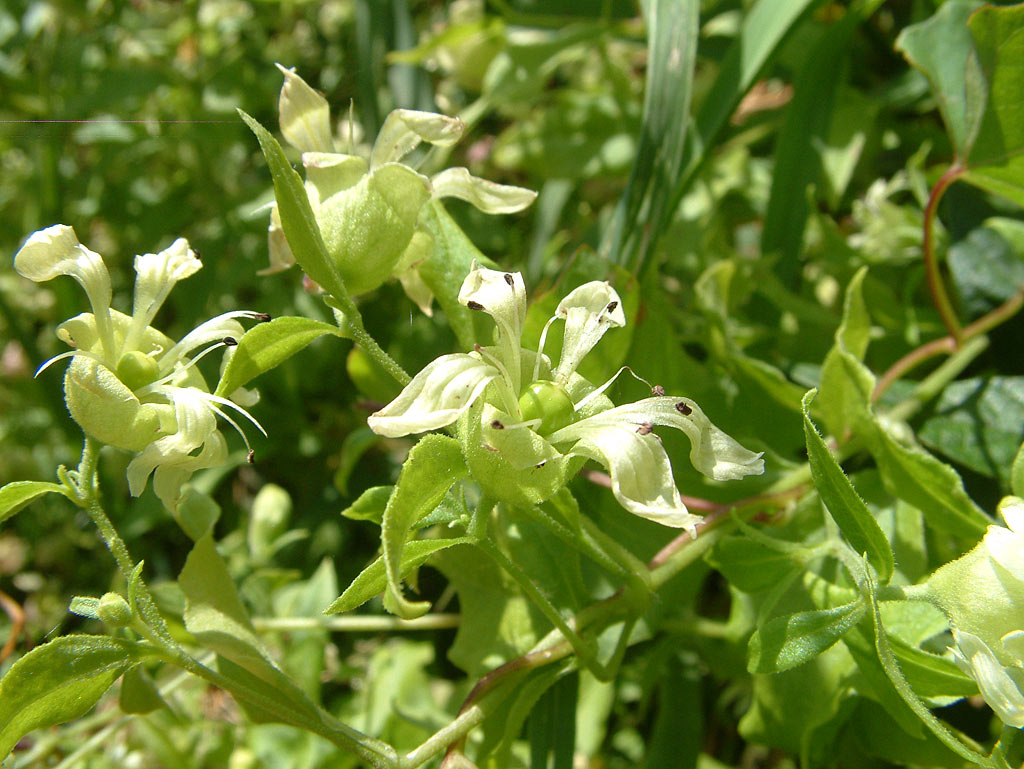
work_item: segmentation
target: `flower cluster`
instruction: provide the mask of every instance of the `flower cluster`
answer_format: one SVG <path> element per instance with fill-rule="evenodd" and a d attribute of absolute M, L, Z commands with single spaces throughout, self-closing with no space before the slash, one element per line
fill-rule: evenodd
<path fill-rule="evenodd" d="M 328 252 L 351 294 L 360 295 L 379 286 L 390 277 L 397 276 L 408 296 L 429 316 L 434 295 L 417 269 L 433 246 L 430 235 L 417 224 L 422 207 L 431 199 L 454 197 L 467 201 L 480 210 L 492 214 L 518 212 L 532 203 L 537 193 L 522 188 L 498 184 L 472 176 L 466 168 L 451 168 L 429 177 L 400 162 L 423 141 L 443 148 L 458 142 L 465 128 L 463 121 L 440 114 L 402 109 L 392 111 L 387 117 L 367 158 L 335 152 L 328 102 L 292 70 L 279 66 L 285 78 L 279 101 L 280 128 L 285 139 L 301 152 L 306 174 L 306 190 Z M 296 263 L 282 231 L 277 207 L 272 210 L 269 232 L 270 267 L 264 273 L 285 269 Z"/>
<path fill-rule="evenodd" d="M 690 460 L 701 473 L 716 480 L 736 479 L 763 472 L 762 456 L 746 449 L 712 424 L 693 400 L 665 395 L 661 387 L 654 387 L 652 397 L 614 408 L 604 393 L 615 377 L 597 388 L 575 372 L 579 364 L 609 328 L 624 326 L 626 321 L 618 294 L 607 282 L 592 281 L 567 294 L 545 327 L 537 353 L 521 348 L 521 337 L 526 315 L 526 294 L 522 274 L 491 270 L 475 265 L 462 286 L 458 300 L 467 308 L 489 314 L 496 324 L 495 345 L 440 357 L 419 372 L 393 401 L 367 419 L 372 431 L 384 436 L 396 437 L 440 428 L 458 422 L 466 457 L 475 478 L 488 492 L 514 505 L 537 504 L 555 493 L 587 458 L 607 466 L 615 499 L 629 512 L 668 526 L 694 530 L 701 517 L 689 513 L 675 484 L 669 459 L 653 428 L 658 424 L 682 430 L 691 442 Z M 561 358 L 554 368 L 542 351 L 549 326 L 557 320 L 565 321 Z"/>
<path fill-rule="evenodd" d="M 243 329 L 237 318 L 268 320 L 266 315 L 242 311 L 225 313 L 202 324 L 176 342 L 149 325 L 176 283 L 200 270 L 201 261 L 183 238 L 159 253 L 136 256 L 134 264 L 136 273 L 132 316 L 111 308 L 111 279 L 101 256 L 81 244 L 71 226 L 55 225 L 32 234 L 15 256 L 14 267 L 23 276 L 39 283 L 64 274 L 75 278 L 87 293 L 93 312 L 80 314 L 59 325 L 56 335 L 75 348 L 46 362 L 39 371 L 64 358 L 73 358 L 63 381 L 68 410 L 86 434 L 103 443 L 138 453 L 130 462 L 127 473 L 131 494 L 140 495 L 153 473 L 155 492 L 169 509 L 175 511 L 181 487 L 194 471 L 223 464 L 227 455 L 225 439 L 217 428 L 217 415 L 242 432 L 223 408 L 235 409 L 262 430 L 249 413 L 232 400 L 211 393 L 194 363 L 217 348 L 231 350 Z M 231 397 L 249 405 L 255 401 L 255 393 L 240 391 Z"/>
<path fill-rule="evenodd" d="M 938 569 L 927 582 L 929 592 L 950 618 L 957 647 L 954 651 L 954 659 L 964 672 L 976 680 L 983 697 L 1000 719 L 1009 726 L 1024 728 L 1024 498 L 1008 497 L 1000 501 L 999 510 L 1007 526 L 990 525 L 981 543 L 962 557 Z"/>

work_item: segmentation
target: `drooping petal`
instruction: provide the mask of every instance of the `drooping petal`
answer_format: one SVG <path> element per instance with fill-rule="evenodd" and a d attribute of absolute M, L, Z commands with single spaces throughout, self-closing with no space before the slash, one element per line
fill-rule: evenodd
<path fill-rule="evenodd" d="M 1016 534 L 1024 536 L 1024 499 L 1014 496 L 1010 496 L 1002 499 L 998 506 L 998 510 L 1005 521 L 1008 528 Z"/>
<path fill-rule="evenodd" d="M 203 264 L 184 238 L 179 238 L 173 242 L 171 246 L 155 254 L 151 253 L 136 256 L 134 264 L 137 273 L 134 294 L 132 324 L 124 343 L 124 348 L 129 351 L 134 349 L 143 330 L 150 325 L 154 317 L 177 282 L 195 274 Z"/>
<path fill-rule="evenodd" d="M 465 129 L 465 125 L 461 120 L 436 113 L 403 109 L 392 110 L 385 119 L 371 152 L 370 167 L 376 168 L 386 163 L 398 161 L 410 152 L 423 141 L 442 147 L 451 146 L 460 139 Z"/>
<path fill-rule="evenodd" d="M 448 168 L 430 178 L 434 198 L 454 197 L 466 201 L 485 213 L 492 214 L 513 213 L 525 209 L 536 199 L 537 193 L 529 189 L 508 185 L 503 185 L 473 176 L 464 167 Z"/>
<path fill-rule="evenodd" d="M 308 85 L 295 71 L 277 64 L 285 79 L 279 98 L 279 122 L 282 133 L 287 141 L 297 149 L 303 152 L 330 152 L 333 148 L 329 109 L 328 103 L 324 97 Z"/>
<path fill-rule="evenodd" d="M 473 355 L 457 353 L 440 357 L 422 369 L 392 402 L 368 418 L 368 425 L 375 433 L 388 437 L 396 437 L 433 430 L 453 423 L 480 396 L 487 385 L 500 374 L 498 370 Z"/>
<path fill-rule="evenodd" d="M 169 510 L 176 511 L 182 488 L 194 472 L 224 464 L 228 455 L 226 442 L 220 431 L 214 431 L 205 441 L 199 454 L 181 457 L 179 461 L 163 463 L 157 466 L 153 474 L 153 488 L 157 496 Z"/>
<path fill-rule="evenodd" d="M 1003 666 L 989 647 L 978 637 L 966 632 L 953 630 L 958 648 L 954 653 L 954 659 L 959 667 L 977 682 L 983 698 L 1004 723 L 1015 728 L 1024 728 L 1024 670 Z"/>
<path fill-rule="evenodd" d="M 163 389 L 172 402 L 176 424 L 173 432 L 149 443 L 129 464 L 127 472 L 130 493 L 137 497 L 144 491 L 149 475 L 160 466 L 178 466 L 187 467 L 192 459 L 191 453 L 202 446 L 216 431 L 216 417 L 204 398 L 202 392 L 194 388 L 175 387 Z M 169 496 L 164 484 L 164 496 Z"/>
<path fill-rule="evenodd" d="M 505 364 L 511 379 L 509 385 L 514 393 L 518 394 L 521 388 L 521 335 L 526 316 L 526 295 L 525 286 L 521 273 L 512 273 L 493 270 L 475 264 L 463 283 L 458 298 L 459 302 L 470 309 L 485 312 L 493 318 L 498 328 L 497 346 L 500 352 L 499 357 Z"/>
<path fill-rule="evenodd" d="M 599 422 L 592 418 L 582 431 L 582 435 L 568 453 L 587 457 L 607 466 L 610 475 L 613 493 L 620 504 L 629 512 L 669 527 L 687 529 L 694 535 L 701 517 L 689 513 L 674 482 L 670 461 L 661 443 L 653 433 L 639 431 L 635 425 L 621 422 Z M 556 442 L 557 433 L 548 439 Z"/>
<path fill-rule="evenodd" d="M 619 295 L 606 281 L 593 281 L 580 286 L 571 292 L 561 301 L 556 310 L 556 316 L 566 320 L 560 361 L 554 372 L 556 381 L 564 382 L 610 327 L 623 327 L 626 321 Z"/>
<path fill-rule="evenodd" d="M 64 225 L 54 225 L 32 234 L 14 257 L 14 267 L 20 275 L 37 282 L 47 281 L 60 275 L 68 275 L 76 279 L 85 289 L 91 304 L 106 357 L 113 358 L 115 353 L 113 336 L 108 317 L 111 295 L 111 285 L 108 271 L 100 255 L 83 246 L 78 240 L 72 227 Z"/>
<path fill-rule="evenodd" d="M 370 170 L 367 161 L 361 157 L 337 153 L 307 152 L 301 157 L 306 171 L 307 182 L 315 187 L 318 201 L 323 201 L 340 192 L 356 185 Z"/>
<path fill-rule="evenodd" d="M 691 399 L 663 396 L 649 398 L 607 410 L 563 428 L 548 437 L 552 443 L 580 440 L 594 427 L 623 425 L 634 431 L 645 423 L 670 426 L 682 430 L 691 442 L 690 459 L 695 468 L 704 475 L 715 480 L 734 480 L 763 472 L 764 466 L 761 453 L 751 452 L 714 425 Z"/>

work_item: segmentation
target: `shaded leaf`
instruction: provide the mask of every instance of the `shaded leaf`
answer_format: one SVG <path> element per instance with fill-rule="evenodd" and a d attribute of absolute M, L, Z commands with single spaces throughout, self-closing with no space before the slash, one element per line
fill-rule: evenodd
<path fill-rule="evenodd" d="M 757 630 L 751 637 L 748 647 L 748 671 L 756 673 L 768 673 L 781 672 L 805 663 L 816 657 L 833 645 L 865 615 L 866 608 L 862 601 L 858 600 L 844 605 L 828 609 L 807 611 L 774 618 Z"/>
<path fill-rule="evenodd" d="M 66 495 L 64 488 L 58 484 L 38 481 L 15 481 L 0 488 L 0 523 L 12 516 L 38 497 L 51 492 Z"/>

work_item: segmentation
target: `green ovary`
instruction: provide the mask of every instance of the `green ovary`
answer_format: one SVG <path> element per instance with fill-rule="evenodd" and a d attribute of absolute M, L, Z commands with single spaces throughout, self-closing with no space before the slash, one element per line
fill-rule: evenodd
<path fill-rule="evenodd" d="M 541 380 L 534 382 L 527 387 L 519 399 L 519 406 L 523 419 L 528 421 L 536 419 L 541 420 L 535 431 L 541 435 L 547 435 L 571 423 L 575 413 L 573 402 L 563 388 L 554 382 Z"/>

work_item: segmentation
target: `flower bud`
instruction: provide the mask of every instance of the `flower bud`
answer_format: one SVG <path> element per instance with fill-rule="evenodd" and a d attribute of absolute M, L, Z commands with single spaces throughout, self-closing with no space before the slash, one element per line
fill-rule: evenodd
<path fill-rule="evenodd" d="M 132 621 L 132 611 L 126 600 L 119 594 L 109 591 L 100 598 L 97 609 L 97 617 L 106 624 L 114 628 L 124 627 L 130 625 Z"/>

